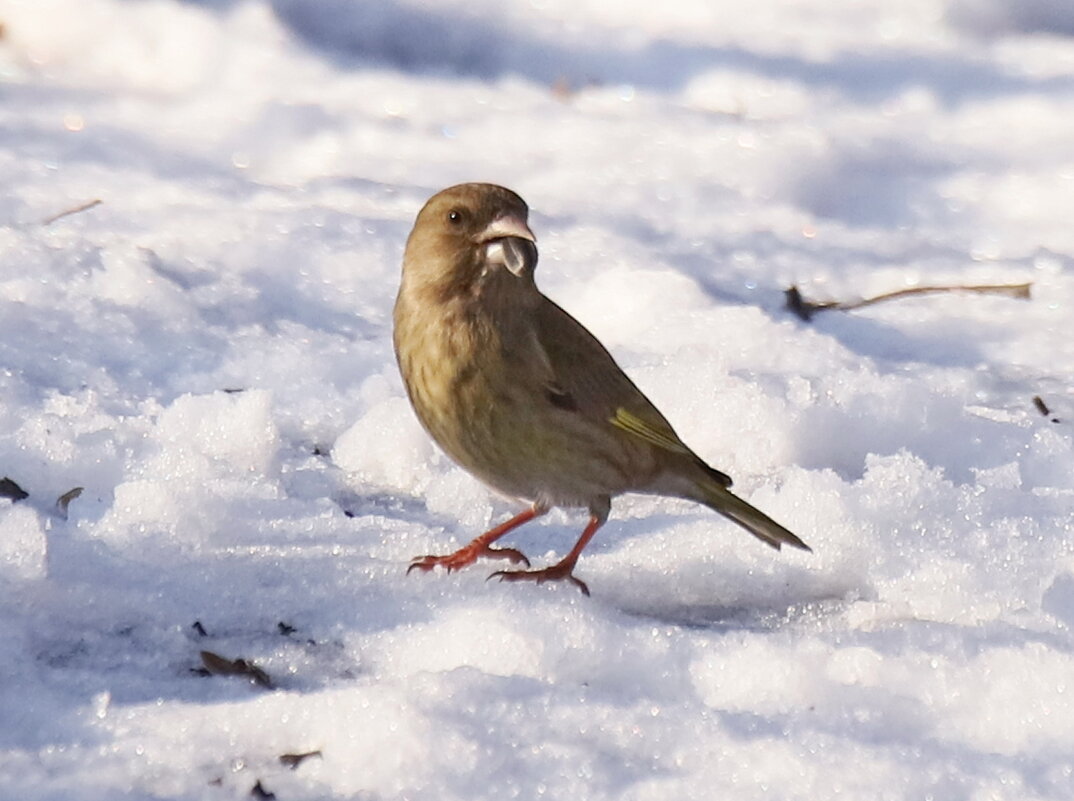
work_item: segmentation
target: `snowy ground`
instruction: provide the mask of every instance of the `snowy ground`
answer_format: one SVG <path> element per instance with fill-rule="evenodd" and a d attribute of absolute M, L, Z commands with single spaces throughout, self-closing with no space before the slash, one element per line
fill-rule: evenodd
<path fill-rule="evenodd" d="M 1074 39 L 1074 7 L 1066 0 L 755 0 L 751 3 L 453 0 L 449 2 L 0 0 L 0 471 L 30 495 L 0 504 L 0 799 L 230 799 L 261 792 L 288 799 L 1068 799 L 1074 796 Z M 502 182 L 528 199 L 541 248 L 540 285 L 599 335 L 699 453 L 734 476 L 742 493 L 800 534 L 815 552 L 775 554 L 701 506 L 625 496 L 578 566 L 592 599 L 567 586 L 488 583 L 486 563 L 456 574 L 404 575 L 411 556 L 450 550 L 513 510 L 439 455 L 412 418 L 390 352 L 390 316 L 403 244 L 418 207 L 435 190 L 466 179 Z M 795 283 L 811 300 L 848 299 L 928 284 L 1033 282 L 1031 301 L 963 293 L 915 297 L 801 321 L 783 308 L 783 290 Z M 542 564 L 574 543 L 582 516 L 559 512 L 509 538 Z M 274 683 L 268 690 L 240 676 L 203 675 L 201 650 L 256 664 Z M 321 751 L 290 770 L 280 755 Z"/>

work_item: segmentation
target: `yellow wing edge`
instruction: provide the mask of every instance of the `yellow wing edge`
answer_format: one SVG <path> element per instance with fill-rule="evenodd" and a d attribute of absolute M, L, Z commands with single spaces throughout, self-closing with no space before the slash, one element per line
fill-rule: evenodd
<path fill-rule="evenodd" d="M 609 420 L 613 425 L 658 447 L 675 453 L 690 454 L 689 449 L 672 433 L 664 433 L 620 406 Z"/>

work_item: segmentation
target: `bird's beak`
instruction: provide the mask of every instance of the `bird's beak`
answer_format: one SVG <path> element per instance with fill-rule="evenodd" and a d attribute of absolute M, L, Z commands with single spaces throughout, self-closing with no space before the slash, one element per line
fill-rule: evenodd
<path fill-rule="evenodd" d="M 536 238 L 524 220 L 513 214 L 502 214 L 491 222 L 478 237 L 478 242 L 483 243 L 502 238 L 518 238 L 526 240 L 532 243 L 536 243 Z"/>
<path fill-rule="evenodd" d="M 486 256 L 488 263 L 502 266 L 518 277 L 533 271 L 537 260 L 536 238 L 524 220 L 517 216 L 508 214 L 499 216 L 477 236 L 478 243 L 486 246 Z"/>

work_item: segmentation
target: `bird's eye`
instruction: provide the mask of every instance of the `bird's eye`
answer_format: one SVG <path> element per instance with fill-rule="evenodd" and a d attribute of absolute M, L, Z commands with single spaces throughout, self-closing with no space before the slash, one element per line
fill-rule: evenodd
<path fill-rule="evenodd" d="M 456 209 L 452 209 L 448 214 L 448 219 L 452 224 L 457 225 L 462 221 L 463 216 L 461 212 Z"/>

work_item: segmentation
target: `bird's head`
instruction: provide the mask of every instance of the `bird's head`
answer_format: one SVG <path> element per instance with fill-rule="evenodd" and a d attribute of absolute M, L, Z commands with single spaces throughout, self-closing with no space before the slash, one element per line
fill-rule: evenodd
<path fill-rule="evenodd" d="M 486 280 L 502 276 L 531 282 L 537 259 L 536 238 L 527 224 L 528 208 L 525 202 L 511 190 L 493 184 L 467 183 L 445 189 L 430 198 L 419 213 L 407 243 L 404 264 L 407 279 L 463 291 L 482 285 Z"/>

